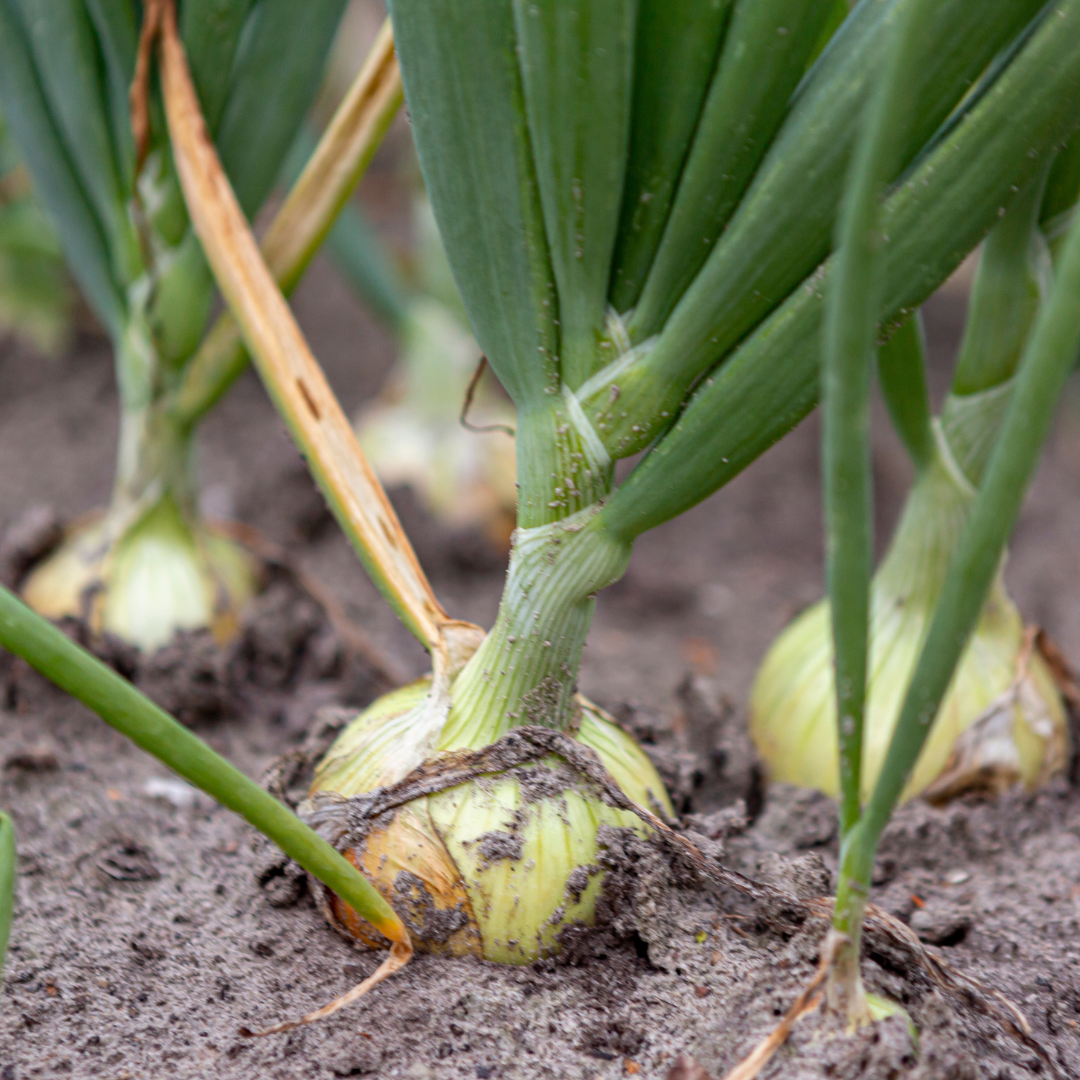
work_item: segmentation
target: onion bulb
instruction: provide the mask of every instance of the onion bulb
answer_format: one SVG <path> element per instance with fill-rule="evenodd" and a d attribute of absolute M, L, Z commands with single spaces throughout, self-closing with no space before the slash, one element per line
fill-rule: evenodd
<path fill-rule="evenodd" d="M 527 963 L 558 951 L 561 933 L 572 924 L 592 924 L 604 873 L 596 861 L 600 825 L 631 828 L 643 835 L 646 829 L 635 815 L 607 806 L 590 785 L 555 756 L 499 774 L 489 775 L 410 802 L 374 820 L 358 847 L 344 829 L 326 835 L 370 878 L 407 923 L 417 948 L 456 955 L 471 955 L 502 963 Z M 341 820 L 333 811 L 344 800 L 396 782 L 409 772 L 416 757 L 415 711 L 429 694 L 430 680 L 424 679 L 380 698 L 343 731 L 317 770 L 309 802 L 300 810 L 318 829 L 319 807 L 329 807 L 328 819 Z M 575 739 L 594 750 L 622 792 L 641 806 L 673 812 L 660 778 L 639 746 L 599 709 L 583 701 Z M 380 945 L 381 937 L 340 899 L 329 893 L 324 909 L 337 928 L 369 945 Z"/>
<path fill-rule="evenodd" d="M 228 640 L 238 629 L 240 608 L 256 591 L 256 573 L 250 557 L 227 536 L 201 523 L 191 525 L 172 497 L 165 495 L 134 521 L 118 527 L 114 515 L 98 515 L 71 528 L 59 549 L 32 571 L 22 589 L 26 602 L 39 613 L 54 620 L 67 616 L 85 617 L 94 632 L 107 632 L 148 652 L 166 645 L 177 632 L 209 628 L 219 643 Z"/>
<path fill-rule="evenodd" d="M 1000 571 L 902 796 L 907 800 L 921 793 L 942 799 L 972 788 L 1000 790 L 1018 782 L 1033 789 L 1065 765 L 1068 739 L 1065 711 L 1053 677 L 1043 660 L 1027 646 L 1021 616 L 1006 592 Z M 974 496 L 971 486 L 942 451 L 914 485 L 892 544 L 872 586 L 869 672 L 863 750 L 862 795 L 867 800 L 877 779 L 954 550 Z M 776 639 L 757 674 L 751 697 L 750 729 L 772 779 L 838 794 L 838 758 L 832 641 L 828 603 L 823 601 L 806 610 Z"/>

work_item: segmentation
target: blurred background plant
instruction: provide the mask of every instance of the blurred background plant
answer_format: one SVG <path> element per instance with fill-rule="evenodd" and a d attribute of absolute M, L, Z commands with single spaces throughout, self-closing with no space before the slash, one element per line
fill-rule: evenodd
<path fill-rule="evenodd" d="M 387 235 L 375 226 L 361 196 L 344 207 L 327 238 L 326 249 L 337 270 L 395 337 L 397 361 L 377 398 L 363 407 L 355 419 L 361 446 L 387 488 L 410 487 L 422 506 L 452 530 L 476 528 L 500 554 L 508 550 L 516 506 L 513 406 L 494 378 L 480 369 L 481 351 L 474 338 L 438 232 L 410 138 L 391 140 L 383 165 L 389 185 L 409 198 L 408 236 Z M 287 184 L 294 181 L 315 145 L 315 136 L 344 96 L 377 29 L 381 6 L 366 0 L 352 0 L 344 15 L 320 93 L 282 172 Z"/>
<path fill-rule="evenodd" d="M 69 344 L 76 299 L 64 262 L 63 253 L 51 221 L 34 194 L 31 180 L 3 118 L 0 113 L 0 333 L 11 332 L 21 336 L 47 355 L 59 355 Z"/>
<path fill-rule="evenodd" d="M 216 290 L 179 192 L 155 83 L 146 83 L 147 99 L 133 112 L 129 93 L 139 60 L 139 21 L 133 4 L 4 1 L 0 8 L 0 102 L 41 202 L 55 223 L 65 258 L 92 312 L 113 343 L 122 407 L 117 474 L 108 510 L 70 526 L 60 550 L 30 573 L 22 590 L 33 607 L 51 617 L 82 615 L 95 631 L 108 631 L 146 650 L 160 647 L 178 631 L 208 627 L 220 641 L 236 632 L 239 609 L 256 588 L 257 567 L 250 555 L 200 515 L 194 435 L 198 423 L 232 380 L 223 366 L 206 331 Z M 215 0 L 187 0 L 179 17 L 206 119 L 245 212 L 251 218 L 263 207 L 319 86 L 346 0 L 317 0 L 299 24 L 286 0 L 222 3 Z M 400 99 L 392 94 L 373 135 L 376 146 Z M 190 385 L 210 367 L 212 379 Z M 298 279 L 311 251 L 292 272 Z"/>

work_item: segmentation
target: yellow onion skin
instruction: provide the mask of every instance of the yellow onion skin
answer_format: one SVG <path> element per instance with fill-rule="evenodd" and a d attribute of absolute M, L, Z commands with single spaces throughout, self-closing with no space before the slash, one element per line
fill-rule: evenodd
<path fill-rule="evenodd" d="M 604 873 L 596 862 L 598 830 L 602 824 L 631 828 L 644 836 L 646 829 L 635 815 L 606 806 L 589 786 L 556 757 L 416 799 L 373 826 L 359 851 L 346 846 L 345 856 L 362 869 L 405 920 L 419 949 L 458 955 L 468 954 L 503 963 L 527 963 L 558 951 L 560 932 L 571 923 L 592 924 Z M 311 792 L 353 797 L 400 778 L 394 753 L 408 742 L 408 728 L 398 726 L 427 693 L 430 681 L 425 679 L 387 695 L 369 708 L 343 732 L 318 769 Z M 637 744 L 597 708 L 584 704 L 576 739 L 595 750 L 614 780 L 630 798 L 649 809 L 657 805 L 670 815 L 671 805 L 658 774 Z M 366 944 L 379 944 L 379 935 L 335 896 L 326 907 L 334 924 Z"/>
<path fill-rule="evenodd" d="M 1031 790 L 1043 782 L 1067 761 L 1068 729 L 1064 706 L 1051 673 L 1037 652 L 1029 657 L 1022 685 L 1016 683 L 1025 636 L 1021 616 L 1006 592 L 999 574 L 901 798 L 907 800 L 925 792 L 932 796 L 947 773 L 951 794 L 972 788 L 1001 788 L 1018 781 Z M 864 732 L 862 798 L 868 800 L 882 766 L 914 668 L 923 645 L 955 540 L 966 518 L 966 503 L 944 463 L 937 463 L 913 491 L 891 547 L 872 587 L 868 700 Z M 818 789 L 835 798 L 839 790 L 833 656 L 828 603 L 824 600 L 802 613 L 773 643 L 756 677 L 750 703 L 750 732 L 772 780 Z M 1004 713 L 996 726 L 968 764 L 956 760 L 962 734 L 985 719 L 996 703 Z M 1010 688 L 1018 688 L 1015 701 L 1001 701 Z M 967 739 L 982 737 L 977 727 Z"/>
<path fill-rule="evenodd" d="M 106 514 L 74 525 L 57 551 L 32 571 L 23 586 L 23 597 L 34 610 L 49 618 L 86 617 L 94 632 L 107 632 L 147 652 L 167 645 L 178 631 L 209 629 L 221 644 L 237 634 L 241 607 L 257 592 L 257 571 L 251 557 L 228 537 L 203 524 L 191 526 L 172 499 L 166 496 L 116 537 Z"/>

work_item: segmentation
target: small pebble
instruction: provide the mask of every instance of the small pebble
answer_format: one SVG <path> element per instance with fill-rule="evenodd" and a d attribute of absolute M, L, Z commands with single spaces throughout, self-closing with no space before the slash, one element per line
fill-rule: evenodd
<path fill-rule="evenodd" d="M 175 807 L 183 809 L 194 805 L 198 798 L 198 792 L 190 785 L 178 779 L 155 777 L 146 779 L 143 789 L 144 794 L 152 798 L 159 798 L 172 803 Z"/>

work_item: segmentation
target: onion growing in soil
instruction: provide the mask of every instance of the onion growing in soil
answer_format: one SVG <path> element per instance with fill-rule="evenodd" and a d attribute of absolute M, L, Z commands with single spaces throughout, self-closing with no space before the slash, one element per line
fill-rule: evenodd
<path fill-rule="evenodd" d="M 160 30 L 159 85 L 185 213 L 235 321 L 218 323 L 215 358 L 184 373 L 195 401 L 212 402 L 242 365 L 245 346 L 350 541 L 394 609 L 431 654 L 431 677 L 379 701 L 345 732 L 320 768 L 306 813 L 353 865 L 106 668 L 0 589 L 2 641 L 160 757 L 263 829 L 327 885 L 330 918 L 365 941 L 393 943 L 391 955 L 360 987 L 304 1020 L 316 1019 L 353 1000 L 411 956 L 407 917 L 424 945 L 516 963 L 555 951 L 566 924 L 592 920 L 602 879 L 594 870 L 601 826 L 639 827 L 627 807 L 668 808 L 658 780 L 639 749 L 576 691 L 597 592 L 625 574 L 635 538 L 712 494 L 815 407 L 823 356 L 829 580 L 836 653 L 842 837 L 837 907 L 817 980 L 795 1004 L 801 1010 L 830 969 L 857 1024 L 873 1016 L 859 979 L 859 940 L 878 840 L 906 782 L 995 577 L 1057 399 L 1080 345 L 1080 222 L 1064 234 L 1058 278 L 1023 344 L 1009 403 L 957 545 L 879 777 L 864 806 L 860 781 L 869 600 L 868 369 L 879 324 L 900 327 L 1044 171 L 1080 121 L 1080 1 L 862 0 L 827 41 L 837 7 L 812 0 L 734 0 L 728 3 L 493 0 L 392 0 L 394 28 L 425 183 L 475 337 L 515 407 L 518 510 L 506 583 L 495 624 L 487 634 L 443 610 L 283 297 L 311 251 L 315 228 L 285 270 L 269 234 L 261 253 L 210 134 L 215 125 L 190 70 L 173 0 L 147 1 L 144 60 Z M 929 409 L 920 397 L 921 358 L 901 353 L 891 402 L 923 468 L 934 469 Z M 10 0 L 0 0 L 0 93 L 10 109 L 12 84 L 30 61 Z M 416 777 L 449 780 L 373 818 L 374 797 Z M 495 754 L 527 731 L 544 750 L 525 764 Z M 156 327 L 117 319 L 118 341 L 143 348 Z M 700 851 L 654 815 L 649 824 L 708 866 Z M 488 767 L 454 780 L 466 750 Z M 595 762 L 610 803 L 581 781 Z M 643 458 L 617 483 L 615 462 L 644 450 Z M 318 195 L 317 168 L 289 198 Z M 267 60 L 261 94 L 274 89 L 282 74 Z M 950 451 L 966 470 L 966 459 L 944 415 Z M 715 877 L 775 897 L 726 870 Z M 3 885 L 14 860 L 4 833 Z M 162 157 L 147 183 L 169 179 Z M 49 141 L 40 116 L 24 127 Z M 958 399 L 986 388 L 954 385 Z M 394 68 L 386 34 L 381 63 Z"/>
<path fill-rule="evenodd" d="M 435 948 L 517 962 L 549 951 L 568 917 L 588 921 L 590 893 L 577 890 L 582 871 L 590 874 L 599 819 L 594 808 L 567 827 L 581 794 L 564 781 L 529 817 L 524 782 L 512 770 L 415 802 L 356 831 L 349 823 L 370 794 L 422 768 L 434 773 L 458 751 L 487 747 L 518 726 L 542 725 L 586 738 L 592 724 L 574 691 L 596 593 L 625 572 L 634 538 L 716 490 L 806 414 L 816 401 L 822 286 L 836 270 L 826 256 L 846 160 L 863 96 L 894 27 L 882 4 L 857 7 L 804 78 L 829 14 L 824 5 L 734 4 L 731 10 L 603 3 L 551 7 L 490 1 L 482 17 L 465 17 L 454 4 L 396 0 L 391 6 L 415 141 L 436 219 L 478 343 L 516 407 L 519 502 L 508 576 L 496 623 L 474 653 L 436 671 L 431 682 L 375 706 L 347 731 L 322 767 L 305 814 L 407 910 Z M 1015 89 L 968 98 L 964 118 L 941 128 L 974 79 L 1036 12 L 1020 7 L 998 10 L 976 35 L 965 35 L 977 12 L 959 1 L 937 8 L 926 41 L 964 41 L 958 57 L 927 51 L 911 122 L 888 178 L 903 176 L 882 207 L 894 251 L 883 284 L 883 312 L 900 321 L 938 286 L 995 220 L 1008 191 L 1025 185 L 1071 127 L 1059 100 L 1043 99 L 1046 151 L 1030 157 L 1030 134 L 1004 124 L 995 113 L 1032 81 L 1063 39 L 1036 35 L 998 75 Z M 572 836 L 577 848 L 549 874 L 551 889 L 533 894 L 540 836 L 559 851 Z M 609 753 L 604 759 L 625 790 L 657 797 L 645 768 L 628 769 Z M 337 925 L 370 942 L 367 929 L 328 897 L 327 912 Z M 614 483 L 614 461 L 650 449 L 622 484 Z M 756 94 L 769 103 L 750 118 L 737 110 Z M 813 162 L 815 185 L 807 192 L 805 171 Z"/>
<path fill-rule="evenodd" d="M 207 331 L 216 286 L 183 203 L 165 124 L 147 79 L 153 56 L 145 46 L 162 5 L 148 2 L 144 20 L 132 5 L 71 4 L 61 0 L 13 0 L 0 8 L 0 102 L 42 202 L 57 225 L 60 245 L 87 303 L 112 341 L 121 409 L 116 476 L 108 508 L 71 526 L 60 549 L 30 575 L 23 595 L 48 617 L 87 616 L 91 625 L 147 650 L 166 644 L 177 631 L 209 628 L 220 641 L 236 632 L 240 610 L 257 588 L 257 567 L 249 554 L 200 515 L 195 455 L 196 426 L 244 366 L 220 321 Z M 285 6 L 187 0 L 180 15 L 180 27 L 211 137 L 215 140 L 245 214 L 251 218 L 265 202 L 316 90 L 346 0 L 315 0 L 300 27 Z M 294 285 L 370 157 L 401 97 L 395 67 L 383 57 L 358 80 L 364 108 L 335 127 L 343 166 L 328 183 L 307 183 L 305 220 L 275 221 L 274 242 L 289 241 L 277 274 Z"/>
<path fill-rule="evenodd" d="M 1046 169 L 1014 201 L 985 244 L 974 285 L 953 384 L 938 419 L 916 426 L 905 411 L 911 398 L 925 398 L 920 331 L 913 322 L 880 355 L 882 382 L 918 472 L 891 545 L 872 583 L 866 714 L 862 751 L 861 794 L 868 799 L 880 774 L 908 687 L 1013 391 L 1015 372 L 1039 308 L 1049 293 L 1054 273 L 1041 222 L 1060 214 L 1064 174 L 1072 172 L 1073 147 L 1056 162 L 1045 197 Z M 1065 706 L 1050 669 L 1025 633 L 1021 616 L 1006 590 L 1001 566 L 902 796 L 947 798 L 971 789 L 999 791 L 1019 782 L 1031 790 L 1065 767 L 1070 743 Z M 770 649 L 755 680 L 751 701 L 750 730 L 773 778 L 840 794 L 833 646 L 828 602 L 821 602 L 799 616 Z M 899 365 L 909 374 L 902 386 L 892 368 Z"/>
<path fill-rule="evenodd" d="M 1050 669 L 1025 638 L 1023 621 L 998 575 L 917 763 L 903 791 L 905 800 L 925 792 L 939 799 L 973 789 L 999 791 L 1019 782 L 1031 790 L 1062 769 L 1067 761 L 1068 731 L 1064 706 Z M 871 607 L 869 674 L 862 793 L 868 799 L 880 773 L 899 715 L 900 708 L 925 639 L 948 565 L 965 522 L 972 497 L 939 460 L 916 482 L 889 551 L 874 580 Z M 817 789 L 835 797 L 840 792 L 830 615 L 826 601 L 804 612 L 773 644 L 756 677 L 751 700 L 750 731 L 772 779 Z"/>
<path fill-rule="evenodd" d="M 345 729 L 321 763 L 301 816 L 335 839 L 348 858 L 371 879 L 408 924 L 417 947 L 457 955 L 471 954 L 498 962 L 527 963 L 557 951 L 562 930 L 574 924 L 591 925 L 604 874 L 596 862 L 598 830 L 603 825 L 646 831 L 638 816 L 607 805 L 587 780 L 553 758 L 511 772 L 487 777 L 412 801 L 379 819 L 356 847 L 337 826 L 339 802 L 397 782 L 416 756 L 410 744 L 415 712 L 430 692 L 429 680 L 421 680 L 379 699 Z M 576 741 L 593 750 L 622 791 L 641 806 L 674 813 L 661 779 L 641 749 L 614 721 L 588 702 L 580 701 Z M 368 923 L 330 892 L 323 908 L 337 927 L 372 946 L 382 941 Z"/>

